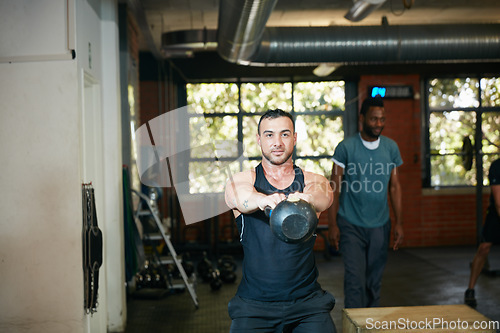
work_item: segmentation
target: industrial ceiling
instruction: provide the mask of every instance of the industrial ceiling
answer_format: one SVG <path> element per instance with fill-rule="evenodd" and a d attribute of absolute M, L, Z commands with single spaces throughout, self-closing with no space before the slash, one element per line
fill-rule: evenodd
<path fill-rule="evenodd" d="M 337 65 L 362 65 L 377 63 L 394 68 L 409 62 L 419 67 L 423 62 L 432 65 L 433 61 L 440 60 L 467 61 L 474 63 L 486 61 L 496 63 L 500 61 L 500 2 L 491 0 L 473 1 L 453 0 L 260 0 L 128 0 L 138 16 L 141 29 L 140 50 L 152 52 L 157 58 L 171 59 L 181 66 L 194 57 L 203 65 L 216 63 L 237 70 L 241 65 L 293 67 L 295 73 L 310 72 L 310 67 L 329 62 Z M 345 16 L 357 1 L 371 3 L 380 3 L 376 9 L 358 22 L 349 21 Z M 185 41 L 185 49 L 182 40 L 166 45 L 164 36 L 169 35 L 179 38 L 178 32 L 187 30 L 196 33 L 201 39 L 196 47 Z M 260 46 L 248 49 L 242 44 L 253 42 L 253 37 Z M 254 67 L 251 72 L 259 72 L 258 67 Z M 448 49 L 449 55 L 443 54 Z"/>

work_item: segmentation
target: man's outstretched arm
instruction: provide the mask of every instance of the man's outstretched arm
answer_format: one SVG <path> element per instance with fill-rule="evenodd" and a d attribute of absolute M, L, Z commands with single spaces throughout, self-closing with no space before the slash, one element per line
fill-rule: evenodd
<path fill-rule="evenodd" d="M 251 213 L 260 210 L 264 210 L 268 205 L 272 210 L 280 202 L 285 199 L 285 195 L 281 193 L 275 193 L 271 195 L 266 195 L 257 191 L 253 185 L 255 178 L 255 174 L 251 171 L 244 171 L 236 174 L 230 177 L 226 184 L 225 193 L 225 200 L 228 207 L 240 213 Z"/>

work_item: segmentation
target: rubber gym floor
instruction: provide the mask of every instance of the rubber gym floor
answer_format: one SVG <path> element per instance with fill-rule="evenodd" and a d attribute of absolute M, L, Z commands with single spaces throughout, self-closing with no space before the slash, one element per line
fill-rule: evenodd
<path fill-rule="evenodd" d="M 464 292 L 467 286 L 469 274 L 469 266 L 475 252 L 475 246 L 462 246 L 461 247 L 405 248 L 395 251 L 390 250 L 387 267 L 384 274 L 381 299 L 381 307 L 402 306 L 463 304 Z M 241 258 L 233 256 L 238 265 L 236 282 L 232 284 L 223 284 L 219 290 L 213 291 L 208 282 L 203 282 L 198 278 L 196 288 L 199 305 L 197 310 L 188 292 L 169 293 L 160 297 L 139 297 L 130 294 L 127 303 L 127 322 L 126 333 L 151 333 L 155 332 L 192 333 L 215 333 L 228 332 L 231 321 L 227 313 L 227 304 L 236 291 L 241 275 Z M 500 274 L 491 274 L 500 271 L 500 247 L 494 246 L 489 257 L 490 272 L 481 274 L 475 289 L 478 302 L 477 311 L 494 321 L 500 321 Z M 326 259 L 323 253 L 317 252 L 316 258 L 319 274 L 319 281 L 323 288 L 329 291 L 335 296 L 337 303 L 331 314 L 338 332 L 342 332 L 343 284 L 343 267 L 341 257 L 337 255 Z"/>

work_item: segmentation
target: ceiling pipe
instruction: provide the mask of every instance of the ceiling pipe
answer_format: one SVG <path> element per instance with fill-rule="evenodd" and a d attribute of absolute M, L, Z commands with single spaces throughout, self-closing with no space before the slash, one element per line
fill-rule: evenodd
<path fill-rule="evenodd" d="M 256 66 L 289 66 L 316 65 L 320 63 L 341 63 L 346 64 L 365 63 L 404 62 L 420 62 L 466 60 L 500 60 L 500 24 L 477 24 L 473 25 L 425 25 L 403 26 L 345 26 L 323 27 L 282 27 L 266 28 L 259 46 L 253 54 L 240 55 L 236 60 L 241 64 Z M 180 47 L 183 42 L 179 41 L 176 47 Z M 164 45 L 166 49 L 174 46 Z"/>
<path fill-rule="evenodd" d="M 356 26 L 352 27 L 342 26 L 331 27 L 285 28 L 267 28 L 263 36 L 260 48 L 250 58 L 239 61 L 254 65 L 321 63 L 326 62 L 355 63 L 370 62 L 408 62 L 431 61 L 472 60 L 485 60 L 500 59 L 500 24 L 476 24 L 474 25 L 425 25 L 403 26 Z"/>
<path fill-rule="evenodd" d="M 444 60 L 498 59 L 500 55 L 500 25 L 491 24 L 463 25 L 362 26 L 298 27 L 283 27 L 265 28 L 266 23 L 278 0 L 220 0 L 218 29 L 217 34 L 217 50 L 220 56 L 227 61 L 245 65 L 270 66 L 328 63 L 377 62 L 400 62 Z M 357 19 L 365 16 L 373 9 L 383 4 L 387 0 L 355 0 L 353 8 L 362 3 L 371 4 L 364 10 L 356 14 Z"/>
<path fill-rule="evenodd" d="M 220 0 L 217 36 L 217 41 L 218 45 L 217 50 L 220 56 L 229 62 L 238 63 L 240 59 L 248 59 L 253 55 L 259 46 L 265 26 L 278 0 Z"/>
<path fill-rule="evenodd" d="M 195 52 L 206 51 L 213 51 L 217 49 L 216 30 L 202 29 L 204 30 L 184 30 L 166 33 L 162 33 L 162 42 L 161 51 L 164 57 L 167 58 L 192 57 Z"/>

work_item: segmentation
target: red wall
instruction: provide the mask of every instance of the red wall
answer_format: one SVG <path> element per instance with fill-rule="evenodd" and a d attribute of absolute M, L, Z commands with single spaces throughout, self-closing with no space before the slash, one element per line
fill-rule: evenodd
<path fill-rule="evenodd" d="M 161 89 L 159 89 L 159 83 L 154 81 L 141 81 L 140 86 L 140 123 L 138 127 L 160 115 L 162 112 L 158 109 L 160 109 L 160 100 L 164 99 L 159 96 Z"/>

